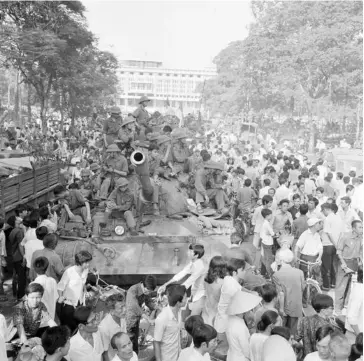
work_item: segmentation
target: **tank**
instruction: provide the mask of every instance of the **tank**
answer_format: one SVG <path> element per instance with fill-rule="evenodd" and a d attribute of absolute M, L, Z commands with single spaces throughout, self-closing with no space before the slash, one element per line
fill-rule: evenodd
<path fill-rule="evenodd" d="M 207 266 L 211 258 L 216 255 L 225 254 L 230 245 L 231 221 L 224 221 L 204 222 L 205 225 L 211 223 L 209 231 L 203 233 L 198 217 L 188 211 L 186 198 L 179 188 L 177 180 L 163 181 L 160 187 L 160 216 L 154 216 L 151 211 L 150 203 L 153 193 L 153 185 L 149 176 L 148 163 L 145 155 L 138 151 L 132 154 L 131 161 L 136 170 L 136 175 L 129 178 L 130 189 L 134 191 L 136 197 L 143 200 L 144 206 L 144 213 L 142 221 L 152 221 L 149 225 L 138 229 L 141 233 L 137 236 L 130 236 L 124 219 L 114 219 L 105 217 L 99 206 L 94 212 L 93 219 L 92 234 L 85 238 L 66 235 L 61 236 L 56 251 L 60 255 L 65 267 L 74 264 L 74 255 L 81 250 L 87 250 L 94 256 L 90 268 L 96 268 L 101 276 L 105 281 L 125 288 L 140 281 L 148 274 L 156 275 L 158 284 L 164 283 L 181 270 L 188 262 L 188 252 L 190 244 L 200 243 L 204 245 L 205 249 L 204 259 Z M 118 236 L 115 232 L 116 226 L 122 226 L 125 230 L 124 234 Z M 72 235 L 78 234 L 74 230 L 74 224 L 72 224 Z M 179 219 L 174 219 L 177 214 Z"/>

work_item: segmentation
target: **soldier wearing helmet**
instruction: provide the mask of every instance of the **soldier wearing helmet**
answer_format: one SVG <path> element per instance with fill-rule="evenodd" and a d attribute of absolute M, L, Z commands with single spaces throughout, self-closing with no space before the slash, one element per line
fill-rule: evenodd
<path fill-rule="evenodd" d="M 123 178 L 120 178 L 115 181 L 115 189 L 111 193 L 108 198 L 106 204 L 106 212 L 107 216 L 111 216 L 116 218 L 120 218 L 120 214 L 125 220 L 131 235 L 138 235 L 138 232 L 136 230 L 136 222 L 133 215 L 133 211 L 135 208 L 135 202 L 134 197 L 129 187 L 129 183 L 127 179 Z"/>
<path fill-rule="evenodd" d="M 96 189 L 91 179 L 91 175 L 92 175 L 91 171 L 88 169 L 83 169 L 81 172 L 81 179 L 78 184 L 79 185 L 79 189 L 81 193 L 86 199 L 91 200 L 93 199 L 95 192 L 96 194 Z"/>
<path fill-rule="evenodd" d="M 110 110 L 111 116 L 110 114 L 110 118 L 106 119 L 104 123 L 103 129 L 104 135 L 104 141 L 105 147 L 106 147 L 114 143 L 114 141 L 118 138 L 118 134 L 121 127 L 122 118 L 121 115 L 121 111 L 119 107 L 115 106 L 113 106 Z"/>
<path fill-rule="evenodd" d="M 102 168 L 102 172 L 101 176 L 103 179 L 100 189 L 100 193 L 99 195 L 101 199 L 106 200 L 109 194 L 110 187 L 115 181 L 121 177 L 126 177 L 128 172 L 128 163 L 126 158 L 122 155 L 120 150 L 116 144 L 110 144 L 106 150 L 107 156 Z"/>
<path fill-rule="evenodd" d="M 224 164 L 212 161 L 208 161 L 204 163 L 204 168 L 198 169 L 196 174 L 195 181 L 197 212 L 203 213 L 201 203 L 209 203 L 210 200 L 214 200 L 216 204 L 218 212 L 222 212 L 228 202 L 228 198 L 224 191 L 220 182 L 221 175 L 224 170 Z"/>
<path fill-rule="evenodd" d="M 187 136 L 185 129 L 181 128 L 176 128 L 171 134 L 173 139 L 172 148 L 172 152 L 174 169 L 174 173 L 176 174 L 183 171 L 185 163 L 190 155 L 190 153 L 185 140 Z"/>
<path fill-rule="evenodd" d="M 138 128 L 139 128 L 139 134 L 138 138 L 141 140 L 145 140 L 146 138 L 146 131 L 150 132 L 151 130 L 148 124 L 148 123 L 150 116 L 146 108 L 151 100 L 146 96 L 142 96 L 139 101 L 139 105 L 132 115 L 136 120 Z"/>
<path fill-rule="evenodd" d="M 135 130 L 136 124 L 136 119 L 132 116 L 130 115 L 122 122 L 121 127 L 118 133 L 118 140 L 119 138 L 118 144 L 121 150 L 127 147 L 130 147 L 130 145 L 135 139 L 136 134 Z"/>

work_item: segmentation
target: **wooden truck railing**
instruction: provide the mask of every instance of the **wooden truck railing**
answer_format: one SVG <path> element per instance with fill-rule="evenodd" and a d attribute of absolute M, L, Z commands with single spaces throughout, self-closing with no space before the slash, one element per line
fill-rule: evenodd
<path fill-rule="evenodd" d="M 9 212 L 15 209 L 20 204 L 28 203 L 36 200 L 40 197 L 46 195 L 51 192 L 60 182 L 60 171 L 62 167 L 62 163 L 56 163 L 26 172 L 17 176 L 4 180 L 0 182 L 1 200 L 1 212 L 4 217 Z"/>

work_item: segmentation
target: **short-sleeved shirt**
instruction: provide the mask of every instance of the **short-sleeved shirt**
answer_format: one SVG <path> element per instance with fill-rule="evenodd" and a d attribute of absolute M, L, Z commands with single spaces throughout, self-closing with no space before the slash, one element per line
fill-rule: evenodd
<path fill-rule="evenodd" d="M 244 187 L 240 189 L 239 188 L 237 195 L 237 199 L 239 203 L 239 208 L 243 210 L 249 210 L 251 209 L 253 205 L 253 200 L 258 197 L 257 196 L 255 192 L 252 188 L 248 187 Z"/>
<path fill-rule="evenodd" d="M 317 255 L 321 252 L 323 248 L 321 238 L 318 232 L 313 233 L 310 229 L 308 229 L 302 233 L 296 245 L 300 250 L 300 253 L 304 255 L 311 256 L 315 256 Z"/>
<path fill-rule="evenodd" d="M 114 335 L 119 332 L 123 332 L 125 333 L 127 332 L 125 319 L 121 319 L 119 324 L 116 322 L 110 313 L 108 313 L 99 324 L 99 330 L 105 351 L 109 350 L 110 342 L 111 340 Z"/>
<path fill-rule="evenodd" d="M 26 335 L 29 336 L 34 337 L 39 329 L 41 324 L 48 322 L 51 318 L 49 314 L 45 305 L 41 301 L 35 311 L 29 307 L 27 301 L 21 301 L 18 305 L 14 307 L 14 313 L 13 318 L 14 326 L 23 325 Z"/>
<path fill-rule="evenodd" d="M 274 232 L 272 227 L 270 223 L 266 220 L 264 220 L 260 233 L 260 236 L 262 240 L 262 243 L 269 246 L 273 245 L 273 238 Z"/>
<path fill-rule="evenodd" d="M 71 189 L 73 190 L 69 190 L 69 195 L 67 199 L 68 203 L 69 206 L 71 211 L 81 207 L 85 206 L 85 204 L 86 200 L 79 190 L 75 189 Z"/>
<path fill-rule="evenodd" d="M 58 282 L 60 279 L 64 271 L 64 267 L 62 261 L 60 257 L 55 251 L 48 248 L 43 248 L 45 249 L 35 251 L 32 256 L 30 271 L 30 276 L 31 280 L 36 278 L 36 274 L 34 270 L 33 265 L 34 261 L 39 257 L 44 257 L 48 259 L 49 265 L 46 271 L 46 275 L 53 278 Z"/>
<path fill-rule="evenodd" d="M 340 234 L 342 231 L 343 227 L 341 218 L 337 215 L 333 213 L 331 213 L 325 218 L 324 222 L 323 231 L 331 236 L 334 242 L 334 246 L 337 246 L 337 243 L 339 239 Z M 333 243 L 323 240 L 323 246 L 331 246 L 332 244 Z"/>
<path fill-rule="evenodd" d="M 339 210 L 337 213 L 337 214 L 342 220 L 343 225 L 343 229 L 342 232 L 351 232 L 352 228 L 352 225 L 351 225 L 354 220 L 360 220 L 359 216 L 358 215 L 355 211 L 354 209 L 350 208 L 346 211 L 348 212 L 344 212 L 344 210 L 340 209 Z"/>
<path fill-rule="evenodd" d="M 99 331 L 92 334 L 93 340 L 94 345 L 93 346 L 89 343 L 82 337 L 78 331 L 70 340 L 70 347 L 68 357 L 70 361 L 102 361 L 102 355 L 104 351 L 103 345 Z"/>
<path fill-rule="evenodd" d="M 121 116 L 120 119 L 110 118 L 106 119 L 104 123 L 103 129 L 105 134 L 117 136 L 120 128 L 121 128 Z"/>
<path fill-rule="evenodd" d="M 350 233 L 346 233 L 342 234 L 342 235 L 338 241 L 337 248 L 337 252 L 342 254 L 343 259 L 358 259 L 362 252 L 363 241 L 362 237 L 361 237 L 357 235 L 352 232 L 348 232 Z"/>
<path fill-rule="evenodd" d="M 181 313 L 179 313 L 177 319 L 174 315 L 170 307 L 166 306 L 158 316 L 155 322 L 154 340 L 161 343 L 161 361 L 177 361 L 181 350 L 180 332 L 182 326 Z"/>

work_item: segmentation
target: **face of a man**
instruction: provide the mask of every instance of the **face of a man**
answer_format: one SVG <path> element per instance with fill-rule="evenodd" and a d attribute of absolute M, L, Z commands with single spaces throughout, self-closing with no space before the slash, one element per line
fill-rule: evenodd
<path fill-rule="evenodd" d="M 117 344 L 117 346 L 119 358 L 121 358 L 123 360 L 129 360 L 132 358 L 133 354 L 133 348 L 132 343 L 128 335 L 124 334 L 118 339 Z"/>
<path fill-rule="evenodd" d="M 363 233 L 363 224 L 361 223 L 357 223 L 354 229 L 355 229 L 356 232 L 360 235 L 364 234 Z"/>
<path fill-rule="evenodd" d="M 37 308 L 40 303 L 43 295 L 41 293 L 37 292 L 32 292 L 27 295 L 27 301 L 30 308 Z"/>

